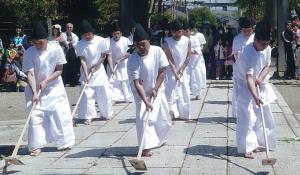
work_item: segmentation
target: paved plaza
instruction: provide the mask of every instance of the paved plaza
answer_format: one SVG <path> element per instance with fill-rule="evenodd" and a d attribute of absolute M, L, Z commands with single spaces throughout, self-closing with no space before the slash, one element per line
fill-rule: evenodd
<path fill-rule="evenodd" d="M 186 175 L 234 175 L 273 174 L 271 167 L 267 166 L 262 166 L 261 160 L 265 158 L 265 153 L 258 153 L 253 160 L 246 159 L 237 154 L 235 143 L 235 125 L 236 120 L 231 117 L 231 108 L 232 84 L 228 81 L 211 81 L 203 93 L 201 100 L 195 100 L 191 101 L 191 114 L 194 120 L 188 121 L 175 121 L 171 128 L 168 141 L 165 146 L 153 150 L 154 156 L 144 159 L 149 171 L 145 173 L 137 173 L 128 161 L 136 156 L 138 150 L 137 143 L 135 125 L 135 108 L 134 103 L 130 104 L 119 104 L 114 106 L 114 110 L 115 114 L 111 120 L 107 121 L 94 121 L 91 126 L 80 124 L 75 128 L 76 140 L 76 144 L 71 150 L 58 152 L 53 145 L 47 145 L 39 157 L 31 157 L 27 155 L 26 140 L 18 156 L 26 165 L 22 166 L 8 166 L 9 174 L 19 175 L 20 174 L 58 174 L 100 174 L 136 174 L 173 175 L 177 174 Z M 300 136 L 300 129 L 299 122 L 284 99 L 274 86 L 278 99 L 272 104 L 272 108 L 276 124 L 277 142 L 277 151 L 271 152 L 271 156 L 277 159 L 275 166 L 277 175 L 293 175 L 299 173 L 300 169 L 300 141 L 296 139 Z M 9 120 L 0 121 L 0 149 L 2 153 L 8 152 L 13 149 L 10 145 L 14 145 L 22 128 L 25 119 Z M 75 87 L 73 91 L 68 88 L 68 93 L 71 104 L 75 104 L 79 91 L 79 87 Z M 19 113 L 26 116 L 24 109 L 20 106 Z M 4 161 L 0 161 L 0 166 L 4 165 Z"/>

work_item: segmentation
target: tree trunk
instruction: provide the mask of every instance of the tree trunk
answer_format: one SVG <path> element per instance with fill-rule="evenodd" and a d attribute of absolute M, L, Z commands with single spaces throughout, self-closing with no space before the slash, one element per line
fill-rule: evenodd
<path fill-rule="evenodd" d="M 148 12 L 149 16 L 148 21 L 148 28 L 151 28 L 151 16 L 154 4 L 154 1 L 156 0 L 151 0 L 150 3 L 149 11 Z"/>

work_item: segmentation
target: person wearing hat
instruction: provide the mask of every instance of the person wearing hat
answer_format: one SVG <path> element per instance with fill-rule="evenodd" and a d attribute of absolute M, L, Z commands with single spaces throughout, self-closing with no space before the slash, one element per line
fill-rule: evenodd
<path fill-rule="evenodd" d="M 201 78 L 202 79 L 201 81 L 202 89 L 205 89 L 206 87 L 206 67 L 205 62 L 202 51 L 206 42 L 205 36 L 200 32 L 198 30 L 194 21 L 190 21 L 190 26 L 192 30 L 191 34 L 198 39 L 198 40 L 200 44 L 201 53 L 199 53 L 199 59 L 200 59 L 198 64 L 200 64 Z"/>
<path fill-rule="evenodd" d="M 201 59 L 202 53 L 201 44 L 199 40 L 196 36 L 191 34 L 192 32 L 192 30 L 189 24 L 187 23 L 186 22 L 183 28 L 184 30 L 184 35 L 190 39 L 191 45 L 191 57 L 188 66 L 188 72 L 190 79 L 190 83 L 189 81 L 191 91 L 191 95 L 192 93 L 194 95 L 196 100 L 199 100 L 201 96 L 203 84 L 203 81 L 201 68 Z"/>
<path fill-rule="evenodd" d="M 148 127 L 145 130 L 145 138 L 143 148 L 142 156 L 152 156 L 151 148 L 153 148 L 162 146 L 166 141 L 171 124 L 171 120 L 168 114 L 169 110 L 165 94 L 165 87 L 164 82 L 166 75 L 166 70 L 169 64 L 166 56 L 163 50 L 157 46 L 150 45 L 150 39 L 149 35 L 140 24 L 136 24 L 136 31 L 133 39 L 136 50 L 130 57 L 128 60 L 128 74 L 130 81 L 131 88 L 133 93 L 136 107 L 136 127 L 138 142 L 140 146 L 144 127 Z M 147 116 L 147 112 L 151 111 L 149 121 L 145 126 L 144 122 Z"/>
<path fill-rule="evenodd" d="M 237 83 L 235 83 L 235 75 L 237 72 L 239 60 L 239 58 L 242 52 L 244 47 L 248 44 L 254 41 L 254 33 L 255 20 L 251 17 L 241 17 L 239 20 L 239 25 L 241 29 L 241 32 L 234 38 L 232 46 L 232 55 L 233 53 L 235 59 L 235 63 L 233 65 L 233 81 L 232 100 L 232 117 L 236 118 L 237 116 L 237 108 L 238 106 L 236 102 L 237 102 L 237 95 L 239 94 L 238 91 Z"/>
<path fill-rule="evenodd" d="M 113 115 L 112 100 L 110 91 L 109 86 L 108 78 L 104 68 L 103 63 L 106 57 L 106 53 L 109 49 L 104 38 L 100 36 L 95 35 L 94 32 L 95 32 L 91 25 L 87 20 L 83 20 L 82 25 L 82 38 L 77 44 L 75 48 L 76 54 L 80 57 L 81 63 L 80 78 L 79 80 L 83 86 L 86 82 L 89 86 L 85 88 L 84 93 L 80 102 L 78 119 L 84 119 L 84 123 L 87 125 L 90 125 L 93 118 L 97 118 L 97 111 L 95 105 L 95 100 L 100 110 L 100 118 L 104 120 L 108 119 Z"/>
<path fill-rule="evenodd" d="M 239 95 L 237 97 L 237 102 L 238 106 L 236 131 L 237 149 L 238 153 L 243 153 L 245 158 L 254 159 L 254 152 L 261 151 L 261 148 L 265 146 L 263 131 L 261 123 L 260 109 L 259 106 L 263 105 L 263 110 L 268 138 L 268 142 L 271 149 L 275 149 L 275 145 L 276 139 L 274 130 L 275 126 L 270 105 L 276 98 L 274 91 L 268 81 L 270 77 L 269 72 L 271 61 L 271 48 L 269 45 L 270 42 L 271 28 L 268 22 L 260 22 L 256 24 L 254 41 L 245 46 L 239 58 L 238 71 L 236 75 L 236 82 L 238 86 Z M 260 88 L 260 92 L 261 96 L 259 96 L 256 88 L 257 84 Z"/>
<path fill-rule="evenodd" d="M 70 107 L 68 99 L 62 80 L 61 76 L 63 69 L 63 65 L 66 61 L 63 51 L 59 45 L 49 45 L 47 38 L 47 31 L 39 21 L 34 28 L 32 37 L 33 41 L 33 46 L 27 49 L 24 54 L 23 66 L 22 69 L 27 74 L 28 84 L 24 90 L 27 107 L 29 110 L 34 102 L 37 102 L 36 108 L 32 113 L 28 129 L 28 147 L 31 155 L 36 156 L 41 152 L 41 148 L 50 142 L 55 141 L 58 150 L 70 149 L 75 144 L 75 139 Z M 42 92 L 38 98 L 38 91 Z"/>
<path fill-rule="evenodd" d="M 115 76 L 110 80 L 111 86 L 112 84 L 114 94 L 113 95 L 113 100 L 117 102 L 132 102 L 133 100 L 132 92 L 131 92 L 128 78 L 127 69 L 127 65 L 128 57 L 131 55 L 127 53 L 128 47 L 131 43 L 129 39 L 125 37 L 122 36 L 121 28 L 117 22 L 113 22 L 111 26 L 112 34 L 112 38 L 110 39 L 109 54 L 112 55 L 108 57 L 108 74 L 112 74 Z"/>
<path fill-rule="evenodd" d="M 130 33 L 128 37 L 129 41 L 130 40 L 132 46 L 133 42 L 133 39 L 136 28 L 135 25 L 136 25 L 135 21 L 131 20 L 130 27 Z"/>
<path fill-rule="evenodd" d="M 177 20 L 171 23 L 171 32 L 172 36 L 167 38 L 163 46 L 165 52 L 169 61 L 170 65 L 169 69 L 167 71 L 166 94 L 170 109 L 170 113 L 173 115 L 173 119 L 184 120 L 188 120 L 190 116 L 190 96 L 189 75 L 186 69 L 189 63 L 191 51 L 191 44 L 189 38 L 183 35 L 183 27 L 182 23 Z"/>

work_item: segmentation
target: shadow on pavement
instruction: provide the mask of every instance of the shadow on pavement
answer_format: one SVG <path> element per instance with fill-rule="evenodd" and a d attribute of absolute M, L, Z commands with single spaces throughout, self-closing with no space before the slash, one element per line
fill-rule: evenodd
<path fill-rule="evenodd" d="M 136 119 L 127 119 L 120 121 L 117 123 L 122 124 L 131 123 L 135 123 L 136 121 Z"/>
<path fill-rule="evenodd" d="M 225 160 L 230 163 L 245 170 L 254 175 L 265 175 L 260 173 L 265 173 L 263 172 L 259 172 L 260 174 L 254 172 L 246 167 L 244 167 L 235 163 L 230 160 L 229 160 L 227 156 L 237 157 L 241 157 L 241 155 L 237 153 L 237 149 L 236 147 L 226 146 L 221 146 L 203 145 L 197 145 L 185 149 L 186 154 L 200 156 L 206 157 L 214 159 Z"/>
<path fill-rule="evenodd" d="M 204 103 L 210 104 L 214 104 L 227 105 L 231 103 L 230 101 L 205 101 Z"/>
<path fill-rule="evenodd" d="M 228 117 L 206 117 L 200 116 L 202 117 L 198 119 L 198 122 L 203 123 L 219 123 L 217 124 L 224 123 L 236 123 L 236 118 Z"/>
<path fill-rule="evenodd" d="M 110 158 L 120 160 L 122 163 L 122 165 L 127 174 L 135 175 L 136 174 L 142 174 L 144 173 L 134 172 L 130 172 L 128 168 L 129 168 L 126 163 L 128 160 L 124 157 L 128 157 L 128 156 L 133 158 L 137 155 L 138 147 L 108 147 L 110 148 L 106 148 L 92 149 L 80 152 L 73 154 L 68 155 L 64 158 L 80 158 L 89 157 L 106 158 Z"/>

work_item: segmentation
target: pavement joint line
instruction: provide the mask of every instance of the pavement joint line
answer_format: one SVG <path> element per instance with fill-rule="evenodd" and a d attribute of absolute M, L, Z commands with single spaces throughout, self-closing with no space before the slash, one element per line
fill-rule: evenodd
<path fill-rule="evenodd" d="M 189 142 L 187 146 L 186 151 L 184 157 L 184 158 L 180 167 L 180 169 L 178 174 L 180 175 L 182 171 L 185 160 L 186 160 L 187 154 L 188 151 L 193 137 L 194 135 L 199 122 L 199 118 L 202 110 L 204 106 L 204 102 L 208 94 L 209 89 L 211 85 L 209 84 L 208 88 L 207 86 L 206 89 L 205 94 L 202 101 L 200 111 L 199 109 L 198 119 L 196 123 L 192 133 L 190 137 Z"/>
<path fill-rule="evenodd" d="M 229 126 L 229 116 L 230 108 L 231 102 L 230 104 L 230 99 L 229 94 L 230 96 L 230 89 L 228 84 L 227 95 L 227 111 L 226 126 L 227 124 L 226 133 L 227 131 L 226 135 L 227 133 L 226 144 L 226 175 L 230 174 L 229 173 L 229 127 L 231 130 L 235 130 Z"/>
<path fill-rule="evenodd" d="M 298 126 L 296 127 L 300 127 L 299 122 L 295 116 L 293 115 L 287 115 L 283 109 L 283 107 L 279 104 L 278 100 L 276 100 L 279 107 L 283 112 L 282 113 L 284 117 L 285 121 L 286 119 L 287 124 L 295 136 L 295 137 L 299 137 L 299 136 L 296 130 L 296 129 L 297 128 L 292 126 L 290 117 L 286 117 L 289 116 L 293 116 L 296 121 L 298 122 Z M 283 103 L 286 103 L 284 99 L 281 94 L 280 94 L 275 86 L 273 86 L 274 91 L 275 91 L 277 96 L 279 96 L 279 99 L 283 101 L 285 102 Z M 289 106 L 288 108 L 290 109 Z"/>
<path fill-rule="evenodd" d="M 109 121 L 104 124 L 105 125 L 111 121 L 113 119 L 120 113 L 121 113 L 121 111 L 128 107 L 131 103 L 126 104 L 128 105 L 124 105 L 124 107 L 122 108 L 115 114 L 114 115 Z M 59 157 L 55 160 L 53 160 L 53 162 L 48 165 L 50 166 L 55 163 L 55 162 L 59 160 L 70 151 L 72 150 L 67 150 L 69 151 L 66 151 Z M 96 133 L 97 130 L 96 130 L 93 132 L 88 136 L 84 139 L 83 139 L 79 142 L 75 145 L 78 145 L 87 139 L 92 135 L 95 133 Z M 26 156 L 29 156 L 27 155 L 19 155 L 20 157 L 20 159 Z"/>

